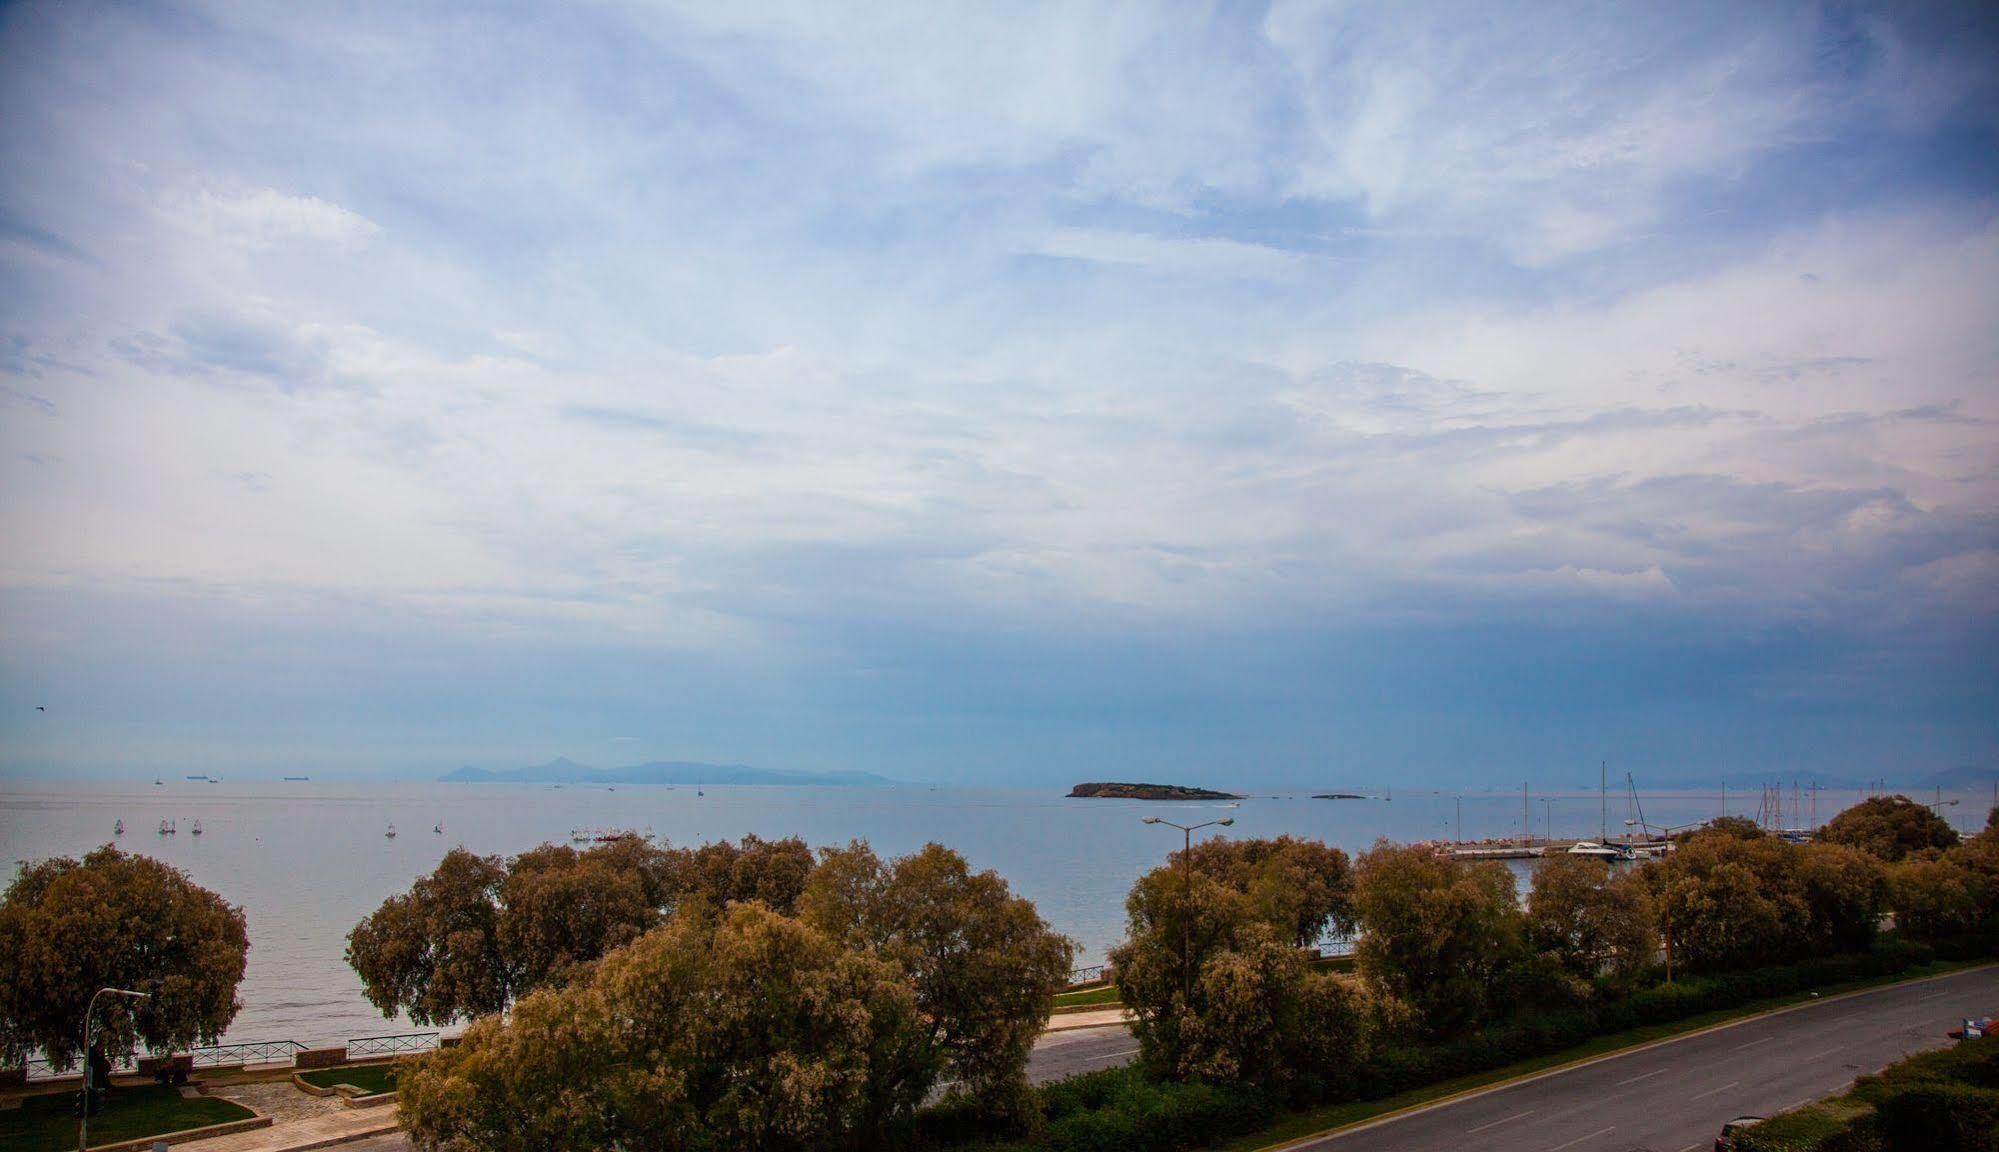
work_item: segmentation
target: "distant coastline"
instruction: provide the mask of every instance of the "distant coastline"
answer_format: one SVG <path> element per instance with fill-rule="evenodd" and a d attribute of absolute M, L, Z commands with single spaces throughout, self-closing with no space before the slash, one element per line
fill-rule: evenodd
<path fill-rule="evenodd" d="M 660 761 L 615 768 L 595 768 L 562 757 L 544 764 L 512 769 L 491 769 L 465 766 L 439 778 L 448 783 L 500 783 L 642 785 L 749 785 L 873 787 L 891 786 L 896 782 L 871 773 L 856 771 L 811 772 L 695 762 Z"/>
<path fill-rule="evenodd" d="M 1104 782 L 1088 782 L 1075 785 L 1067 796 L 1073 798 L 1107 798 L 1166 801 L 1202 800 L 1235 800 L 1243 798 L 1236 794 L 1194 787 L 1148 783 Z"/>

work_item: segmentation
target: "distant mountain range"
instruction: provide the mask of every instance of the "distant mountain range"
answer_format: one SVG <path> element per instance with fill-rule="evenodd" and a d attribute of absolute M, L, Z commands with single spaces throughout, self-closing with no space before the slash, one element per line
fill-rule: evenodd
<path fill-rule="evenodd" d="M 895 782 L 875 774 L 857 771 L 811 772 L 679 761 L 657 761 L 617 768 L 595 768 L 562 757 L 540 765 L 510 769 L 462 767 L 441 777 L 444 782 L 669 785 L 809 785 L 873 787 L 891 785 Z"/>

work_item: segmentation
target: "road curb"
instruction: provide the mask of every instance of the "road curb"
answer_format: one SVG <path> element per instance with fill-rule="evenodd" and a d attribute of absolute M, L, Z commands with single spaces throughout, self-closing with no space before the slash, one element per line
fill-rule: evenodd
<path fill-rule="evenodd" d="M 1999 963 L 1984 963 L 1949 971 L 1803 1001 L 1584 1058 L 1421 1103 L 1347 1125 L 1340 1125 L 1279 1143 L 1259 1147 L 1255 1152 L 1288 1152 L 1315 1141 L 1362 1132 L 1421 1113 L 1555 1075 L 1749 1023 L 1865 995 L 1951 978 L 1996 967 Z"/>

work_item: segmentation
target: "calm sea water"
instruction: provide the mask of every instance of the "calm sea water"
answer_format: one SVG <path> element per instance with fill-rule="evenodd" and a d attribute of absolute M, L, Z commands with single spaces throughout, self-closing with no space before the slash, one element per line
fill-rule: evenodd
<path fill-rule="evenodd" d="M 10 875 L 17 862 L 86 852 L 113 839 L 115 821 L 124 820 L 123 848 L 167 861 L 246 910 L 252 949 L 231 1040 L 293 1039 L 311 1044 L 411 1029 L 407 1020 L 385 1020 L 363 1000 L 358 981 L 342 959 L 345 935 L 355 922 L 459 844 L 479 853 L 512 854 L 546 841 L 567 842 L 572 827 L 647 827 L 671 844 L 694 844 L 751 833 L 766 837 L 800 836 L 816 846 L 864 838 L 885 854 L 903 853 L 933 839 L 960 851 L 977 867 L 996 869 L 1079 946 L 1078 965 L 1094 963 L 1123 935 L 1122 901 L 1133 880 L 1181 843 L 1178 832 L 1139 823 L 1145 814 L 1190 823 L 1233 815 L 1232 835 L 1303 834 L 1354 851 L 1381 837 L 1402 840 L 1452 837 L 1460 815 L 1466 838 L 1519 835 L 1523 819 L 1520 793 L 1396 793 L 1392 801 L 1320 801 L 1305 795 L 1248 799 L 1238 806 L 1063 799 L 1058 793 L 911 787 L 880 789 L 736 787 L 604 789 L 548 786 L 241 782 L 202 783 L 169 778 L 164 785 L 8 782 L 0 791 L 0 858 Z M 1536 793 L 1530 807 L 1535 835 L 1596 836 L 1600 822 L 1598 795 Z M 1719 811 L 1718 793 L 1645 795 L 1645 816 L 1655 826 L 1689 824 Z M 1963 802 L 1944 812 L 1963 831 L 1982 827 L 1988 796 L 1944 794 Z M 1629 805 L 1613 793 L 1607 820 L 1613 835 L 1621 831 Z M 1824 791 L 1817 802 L 1824 818 L 1857 797 Z M 1730 811 L 1754 814 L 1756 794 L 1730 792 Z M 162 819 L 178 822 L 176 836 L 156 834 Z"/>

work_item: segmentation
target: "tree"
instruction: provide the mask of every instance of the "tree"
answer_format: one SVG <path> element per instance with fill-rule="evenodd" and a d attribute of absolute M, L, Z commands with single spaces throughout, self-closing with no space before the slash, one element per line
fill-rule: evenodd
<path fill-rule="evenodd" d="M 1012 895 L 1006 881 L 991 871 L 973 873 L 959 854 L 934 843 L 885 865 L 864 843 L 856 842 L 843 849 L 826 849 L 799 902 L 803 920 L 897 965 L 911 980 L 918 1008 L 928 1021 L 929 1039 L 947 1074 L 999 1119 L 1021 1115 L 1027 1094 L 1025 1066 L 1072 964 L 1073 946 L 1044 923 L 1031 902 Z"/>
<path fill-rule="evenodd" d="M 1764 840 L 1770 835 L 1753 820 L 1741 816 L 1725 815 L 1711 820 L 1690 834 L 1694 836 L 1707 835 L 1719 835 L 1741 840 Z"/>
<path fill-rule="evenodd" d="M 401 1117 L 416 1148 L 437 1152 L 500 1148 L 570 1152 L 615 1147 L 632 1152 L 701 1152 L 724 1149 L 776 1152 L 884 1146 L 911 1117 L 935 1081 L 937 1068 L 913 994 L 891 963 L 844 947 L 830 935 L 752 902 L 717 912 L 696 901 L 635 942 L 608 955 L 574 983 L 525 995 L 506 1021 L 489 1017 L 470 1026 L 459 1045 L 419 1058 L 399 1079 Z"/>
<path fill-rule="evenodd" d="M 1181 1079 L 1281 1085 L 1301 1075 L 1336 1078 L 1360 1061 L 1372 1039 L 1376 1014 L 1370 997 L 1357 982 L 1331 973 L 1313 972 L 1296 944 L 1253 910 L 1251 898 L 1198 870 L 1189 875 L 1169 865 L 1142 876 L 1128 897 L 1129 937 L 1111 953 L 1112 966 L 1122 1002 L 1134 1013 L 1132 1030 L 1139 1041 L 1142 1061 L 1156 1074 Z"/>
<path fill-rule="evenodd" d="M 642 934 L 661 921 L 660 905 L 650 897 L 645 857 L 617 844 L 580 853 L 565 845 L 545 845 L 514 858 L 501 885 L 500 943 L 512 981 L 526 989 L 566 980 L 574 966 L 591 962 Z"/>
<path fill-rule="evenodd" d="M 1942 940 L 1969 935 L 1984 926 L 1985 912 L 1994 900 L 1993 883 L 1984 875 L 1947 858 L 1935 860 L 1914 858 L 1889 867 L 1887 879 L 1888 903 L 1900 930 L 1917 939 Z"/>
<path fill-rule="evenodd" d="M 1558 855 L 1544 858 L 1535 867 L 1529 896 L 1528 935 L 1534 947 L 1553 956 L 1565 971 L 1578 978 L 1591 979 L 1609 973 L 1628 975 L 1650 962 L 1658 946 L 1657 919 L 1651 894 L 1634 872 L 1615 874 L 1607 862 L 1589 857 Z"/>
<path fill-rule="evenodd" d="M 18 1065 L 37 1049 L 60 1071 L 73 1066 L 79 1054 L 83 1018 L 92 995 L 105 986 L 149 993 L 149 1001 L 99 1004 L 98 1029 L 108 1053 L 132 1054 L 140 1044 L 156 1052 L 216 1042 L 237 1012 L 236 990 L 244 973 L 249 945 L 243 912 L 171 866 L 106 845 L 81 859 L 59 858 L 23 865 L 0 901 L 0 1063 Z"/>
<path fill-rule="evenodd" d="M 675 875 L 673 886 L 680 894 L 699 894 L 717 908 L 739 901 L 757 901 L 781 913 L 791 915 L 815 865 L 814 854 L 804 841 L 795 837 L 769 842 L 749 833 L 737 845 L 723 840 L 690 850 L 680 849 L 671 868 Z"/>
<path fill-rule="evenodd" d="M 1834 952 L 1861 951 L 1872 945 L 1887 898 L 1886 869 L 1878 859 L 1853 847 L 1835 843 L 1815 843 L 1793 846 L 1799 862 L 1796 875 L 1809 916 L 1808 944 L 1813 950 Z"/>
<path fill-rule="evenodd" d="M 1354 881 L 1356 915 L 1361 931 L 1356 954 L 1360 971 L 1374 986 L 1409 1005 L 1434 1035 L 1482 1022 L 1494 1016 L 1493 989 L 1496 978 L 1525 952 L 1524 919 L 1517 906 L 1512 874 L 1499 863 L 1459 861 L 1420 846 L 1400 846 L 1381 841 L 1359 859 Z"/>
<path fill-rule="evenodd" d="M 1888 862 L 1899 861 L 1913 853 L 1931 849 L 1942 850 L 1955 846 L 1960 838 L 1953 828 L 1927 806 L 1915 803 L 1902 796 L 1876 796 L 1841 812 L 1821 831 L 1820 840 L 1856 847 Z"/>
<path fill-rule="evenodd" d="M 1729 840 L 1703 837 L 1682 845 L 1670 858 L 1641 872 L 1653 889 L 1666 946 L 1679 964 L 1692 971 L 1710 971 L 1761 964 L 1785 955 L 1786 912 L 1768 892 L 1756 870 L 1743 854 L 1721 849 Z"/>
<path fill-rule="evenodd" d="M 362 980 L 364 995 L 387 1017 L 404 1010 L 419 1025 L 438 1025 L 503 1011 L 515 992 L 518 981 L 502 946 L 499 895 L 507 869 L 500 857 L 480 857 L 462 848 L 453 848 L 430 875 L 419 878 L 409 892 L 389 898 L 349 933 L 346 959 Z"/>
<path fill-rule="evenodd" d="M 1346 934 L 1352 928 L 1352 890 L 1351 867 L 1346 853 L 1319 842 L 1284 835 L 1271 839 L 1211 839 L 1195 844 L 1187 855 L 1188 866 L 1246 895 L 1253 911 L 1298 947 L 1307 947 L 1319 941 L 1329 928 Z M 1183 852 L 1175 852 L 1169 862 L 1178 864 Z"/>

